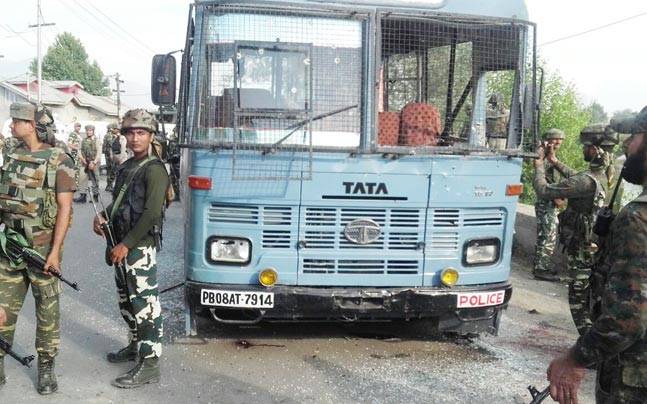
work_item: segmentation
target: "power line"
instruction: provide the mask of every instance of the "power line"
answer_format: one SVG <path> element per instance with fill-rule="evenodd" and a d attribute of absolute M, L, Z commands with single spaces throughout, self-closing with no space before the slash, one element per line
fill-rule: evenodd
<path fill-rule="evenodd" d="M 93 12 L 87 8 L 81 3 L 77 0 L 73 0 L 75 4 L 76 4 L 82 9 L 89 15 L 95 19 L 101 24 L 105 23 L 104 19 L 103 19 L 98 16 Z M 145 50 L 154 53 L 153 51 L 152 51 L 144 45 L 140 45 L 139 43 L 133 41 L 127 37 L 122 37 L 127 40 L 130 40 L 133 44 L 137 44 L 138 46 L 143 47 L 140 49 L 147 49 Z M 123 34 L 119 34 L 121 35 L 123 36 Z"/>
<path fill-rule="evenodd" d="M 111 22 L 113 24 L 120 29 L 137 42 L 147 49 L 152 53 L 155 54 L 155 51 L 124 28 L 119 24 L 116 22 L 109 16 L 96 6 L 91 3 L 87 3 L 89 6 L 98 12 Z"/>
<path fill-rule="evenodd" d="M 647 15 L 647 12 L 643 12 L 638 14 L 634 15 L 612 22 L 596 27 L 577 33 L 573 34 L 563 37 L 548 41 L 539 45 L 539 46 L 543 46 L 551 44 L 569 39 L 583 35 L 603 29 L 615 25 L 634 19 Z"/>
<path fill-rule="evenodd" d="M 1 27 L 7 31 L 7 32 L 12 33 L 19 37 L 27 44 L 31 47 L 34 47 L 34 45 L 30 42 L 24 37 L 23 37 L 22 33 L 20 33 L 14 30 L 7 24 L 0 24 L 0 28 Z"/>
<path fill-rule="evenodd" d="M 98 25 L 99 29 L 95 29 L 95 32 L 111 42 L 116 39 L 119 40 L 120 38 L 114 35 L 114 33 L 105 29 L 102 25 Z M 62 0 L 57 0 L 67 9 L 80 21 L 84 24 L 89 25 L 86 19 L 78 13 L 76 9 Z M 135 50 L 130 47 L 125 47 L 124 50 L 129 51 L 133 55 L 141 56 L 141 53 L 135 53 Z M 98 20 L 103 24 L 103 21 L 98 19 L 94 14 L 92 17 Z"/>

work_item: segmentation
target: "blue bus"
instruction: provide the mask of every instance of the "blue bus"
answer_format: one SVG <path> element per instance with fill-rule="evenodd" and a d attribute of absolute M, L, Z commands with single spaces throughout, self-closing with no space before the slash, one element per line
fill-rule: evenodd
<path fill-rule="evenodd" d="M 185 48 L 182 55 L 177 104 L 185 216 L 186 331 L 194 335 L 206 319 L 228 324 L 250 324 L 265 321 L 364 321 L 425 320 L 442 332 L 466 334 L 487 332 L 495 334 L 512 292 L 509 280 L 513 233 L 524 147 L 535 142 L 539 88 L 535 66 L 536 32 L 522 0 L 471 1 L 467 0 L 336 0 L 329 2 L 306 0 L 197 0 L 190 8 Z M 175 103 L 175 58 L 169 54 L 154 57 L 152 84 L 154 102 L 160 105 Z"/>

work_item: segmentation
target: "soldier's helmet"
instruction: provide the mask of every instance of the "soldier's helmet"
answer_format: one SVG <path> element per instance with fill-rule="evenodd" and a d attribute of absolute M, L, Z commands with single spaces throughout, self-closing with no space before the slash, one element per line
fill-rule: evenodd
<path fill-rule="evenodd" d="M 117 129 L 119 128 L 119 125 L 116 123 L 113 122 L 109 124 L 108 123 L 107 128 L 108 130 Z"/>
<path fill-rule="evenodd" d="M 121 133 L 123 134 L 129 129 L 143 129 L 147 130 L 152 133 L 158 133 L 158 124 L 156 120 L 152 114 L 147 111 L 143 109 L 134 109 L 126 112 L 122 120 L 121 127 Z"/>
<path fill-rule="evenodd" d="M 89 130 L 93 130 L 93 131 L 95 130 L 95 126 L 90 124 L 89 124 L 85 126 L 86 133 Z"/>
<path fill-rule="evenodd" d="M 546 132 L 544 134 L 544 140 L 561 139 L 561 140 L 565 139 L 565 135 L 563 131 L 559 129 L 555 128 L 551 128 Z"/>
<path fill-rule="evenodd" d="M 604 124 L 593 124 L 582 129 L 580 133 L 580 143 L 583 145 L 590 145 L 604 147 L 606 148 L 611 147 L 611 148 L 619 143 L 619 134 L 608 125 Z"/>

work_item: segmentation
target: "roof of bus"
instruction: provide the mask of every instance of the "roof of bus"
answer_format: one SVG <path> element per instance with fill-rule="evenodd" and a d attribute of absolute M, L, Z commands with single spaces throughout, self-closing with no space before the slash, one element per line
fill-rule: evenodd
<path fill-rule="evenodd" d="M 251 0 L 238 1 L 234 0 L 194 0 L 198 3 L 243 4 L 265 3 L 272 4 L 281 3 L 286 4 L 297 4 L 338 5 L 350 7 L 388 8 L 439 12 L 465 15 L 510 18 L 514 18 L 522 20 L 528 20 L 528 14 L 525 0 L 334 0 L 330 1 L 318 0 L 261 0 L 257 1 Z"/>

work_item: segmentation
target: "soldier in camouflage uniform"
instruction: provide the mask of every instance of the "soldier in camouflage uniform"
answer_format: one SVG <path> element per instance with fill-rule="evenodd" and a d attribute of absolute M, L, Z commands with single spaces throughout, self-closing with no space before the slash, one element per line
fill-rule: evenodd
<path fill-rule="evenodd" d="M 13 103 L 10 107 L 12 135 L 21 142 L 8 156 L 3 166 L 0 182 L 0 217 L 3 224 L 22 234 L 34 248 L 46 258 L 46 266 L 44 271 L 18 264 L 11 263 L 4 254 L 0 254 L 0 306 L 6 311 L 7 321 L 0 329 L 0 336 L 12 344 L 18 315 L 29 287 L 31 286 L 36 308 L 36 349 L 38 353 L 38 374 L 37 389 L 40 394 L 50 394 L 58 389 L 54 368 L 54 362 L 59 346 L 59 296 L 61 288 L 59 279 L 49 275 L 49 267 L 60 271 L 63 243 L 71 219 L 72 199 L 75 188 L 75 168 L 72 158 L 57 148 L 50 145 L 54 143 L 53 120 L 48 110 L 28 103 Z M 5 383 L 3 352 L 0 351 L 0 386 Z"/>
<path fill-rule="evenodd" d="M 78 157 L 82 140 L 82 136 L 80 132 L 81 126 L 77 121 L 74 125 L 74 130 L 68 136 L 67 143 L 68 149 L 70 153 L 74 160 L 77 167 L 77 172 L 76 179 L 78 184 L 79 175 L 78 170 L 79 172 L 79 159 Z"/>
<path fill-rule="evenodd" d="M 502 95 L 497 92 L 489 97 L 486 114 L 486 136 L 489 147 L 500 150 L 505 149 L 507 143 L 507 139 L 509 115 L 509 111 L 505 106 Z"/>
<path fill-rule="evenodd" d="M 611 156 L 601 147 L 613 143 L 617 143 L 617 134 L 605 125 L 599 124 L 586 127 L 581 131 L 580 140 L 583 146 L 584 160 L 589 162 L 589 170 L 578 174 L 551 155 L 550 160 L 566 178 L 556 184 L 547 184 L 544 170 L 543 147 L 540 152 L 541 158 L 534 161 L 536 170 L 533 184 L 538 198 L 547 199 L 568 199 L 568 207 L 558 216 L 559 224 L 559 239 L 567 254 L 569 275 L 571 279 L 569 285 L 569 304 L 573 319 L 580 334 L 584 334 L 591 324 L 587 303 L 589 278 L 593 261 L 594 243 L 592 230 L 597 211 L 603 206 L 608 189 L 607 169 L 612 163 Z"/>
<path fill-rule="evenodd" d="M 82 140 L 79 158 L 80 162 L 79 197 L 73 200 L 76 202 L 85 203 L 86 201 L 86 192 L 88 184 L 88 177 L 92 182 L 92 197 L 96 200 L 99 193 L 99 183 L 98 185 L 100 158 L 99 147 L 94 132 L 96 128 L 92 125 L 86 125 L 86 138 Z"/>
<path fill-rule="evenodd" d="M 576 402 L 579 386 L 588 366 L 597 365 L 596 404 L 626 403 L 630 404 L 647 403 L 647 247 L 647 192 L 644 191 L 640 196 L 623 208 L 613 222 L 595 268 L 596 275 L 601 275 L 601 309 L 592 326 L 568 351 L 551 362 L 547 374 L 551 389 L 551 396 L 562 404 Z M 647 106 L 633 120 L 632 130 L 633 134 L 628 143 L 628 156 L 621 174 L 624 180 L 636 185 L 647 186 Z"/>
<path fill-rule="evenodd" d="M 559 280 L 551 258 L 554 252 L 557 239 L 557 217 L 558 209 L 566 204 L 564 199 L 546 199 L 536 198 L 535 207 L 537 231 L 537 237 L 535 253 L 533 274 L 535 278 L 550 281 L 555 281 Z M 551 149 L 551 155 L 558 150 L 565 137 L 564 132 L 554 128 L 547 131 L 544 135 L 544 139 L 547 149 Z M 544 167 L 546 180 L 548 184 L 552 184 L 559 183 L 564 177 L 557 168 L 553 164 L 546 160 Z"/>
<path fill-rule="evenodd" d="M 106 134 L 103 139 L 102 148 L 102 152 L 105 157 L 107 173 L 107 184 L 105 190 L 112 193 L 116 172 L 116 167 L 111 157 L 111 153 L 112 143 L 116 137 L 119 130 L 118 124 L 114 123 L 110 123 L 107 128 L 108 130 Z"/>
<path fill-rule="evenodd" d="M 113 263 L 125 262 L 125 283 L 118 272 L 116 278 L 121 313 L 129 329 L 129 345 L 106 356 L 109 362 L 137 361 L 135 367 L 112 382 L 116 387 L 129 388 L 160 381 L 159 359 L 162 348 L 162 321 L 157 279 L 156 252 L 159 241 L 164 204 L 169 181 L 168 175 L 162 162 L 149 152 L 158 125 L 152 115 L 143 109 L 127 111 L 120 127 L 134 156 L 120 166 L 113 194 L 113 202 L 106 210 L 105 215 L 109 217 L 114 229 L 117 245 L 111 250 L 111 259 Z M 94 220 L 94 232 L 102 234 L 99 217 Z M 122 195 L 120 191 L 124 184 L 126 190 Z"/>

